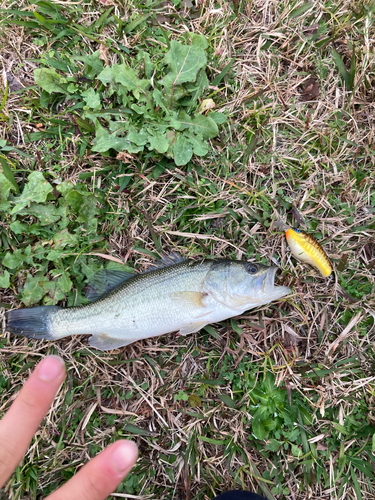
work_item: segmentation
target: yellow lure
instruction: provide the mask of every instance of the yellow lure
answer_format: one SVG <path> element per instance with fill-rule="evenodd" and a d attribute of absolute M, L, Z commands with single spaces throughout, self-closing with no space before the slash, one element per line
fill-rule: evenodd
<path fill-rule="evenodd" d="M 322 247 L 320 245 L 314 238 L 303 231 L 291 228 L 286 231 L 286 238 L 292 254 L 296 259 L 309 264 L 318 270 L 323 277 L 328 277 L 332 272 L 332 267 L 328 258 Z"/>

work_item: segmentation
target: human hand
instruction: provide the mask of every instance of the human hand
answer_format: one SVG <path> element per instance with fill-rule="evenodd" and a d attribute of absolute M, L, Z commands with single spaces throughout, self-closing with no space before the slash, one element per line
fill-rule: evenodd
<path fill-rule="evenodd" d="M 0 422 L 0 490 L 13 472 L 24 455 L 32 438 L 50 407 L 66 375 L 64 363 L 61 358 L 54 356 L 48 356 L 39 363 L 8 411 Z M 130 471 L 136 461 L 138 452 L 136 445 L 130 441 L 120 440 L 111 445 L 88 463 L 72 478 L 60 488 L 48 496 L 46 500 L 103 500 L 111 494 Z"/>

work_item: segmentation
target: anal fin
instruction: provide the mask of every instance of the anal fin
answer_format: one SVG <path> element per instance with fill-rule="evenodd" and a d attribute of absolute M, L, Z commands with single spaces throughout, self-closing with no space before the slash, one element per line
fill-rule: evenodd
<path fill-rule="evenodd" d="M 97 335 L 93 335 L 89 338 L 89 342 L 90 346 L 102 351 L 110 350 L 125 346 L 130 344 L 140 339 L 135 338 L 133 339 L 123 339 L 109 336 L 107 333 L 102 333 Z"/>

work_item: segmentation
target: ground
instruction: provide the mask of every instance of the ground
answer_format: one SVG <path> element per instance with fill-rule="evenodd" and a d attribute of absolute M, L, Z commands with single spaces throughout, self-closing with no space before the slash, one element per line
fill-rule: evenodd
<path fill-rule="evenodd" d="M 96 271 L 104 267 L 146 270 L 161 252 L 178 251 L 186 257 L 222 257 L 278 265 L 278 282 L 292 287 L 291 296 L 183 338 L 172 334 L 143 341 L 106 353 L 90 348 L 84 336 L 53 342 L 27 340 L 4 333 L 0 341 L 0 416 L 5 412 L 36 363 L 49 352 L 61 355 L 67 364 L 68 377 L 22 463 L 0 496 L 15 499 L 42 498 L 72 476 L 84 462 L 120 436 L 136 440 L 141 453 L 133 474 L 124 481 L 112 498 L 206 500 L 231 487 L 255 490 L 271 499 L 375 499 L 375 420 L 374 331 L 375 202 L 373 149 L 374 131 L 374 47 L 373 6 L 372 2 L 237 0 L 233 2 L 198 0 L 151 2 L 104 0 L 19 2 L 3 2 L 0 39 L 3 76 L 0 110 L 0 159 L 3 171 L 0 204 L 1 310 L 43 304 L 69 305 L 84 303 L 84 287 Z M 224 113 L 225 119 L 186 164 L 149 148 L 117 157 L 115 150 L 95 151 L 93 119 L 83 117 L 80 101 L 67 95 L 67 84 L 84 88 L 94 110 L 99 88 L 106 107 L 113 108 L 113 95 L 105 94 L 87 57 L 99 51 L 94 63 L 106 68 L 122 62 L 138 71 L 166 72 L 164 60 L 173 40 L 188 46 L 195 42 L 191 32 L 207 39 L 205 72 L 211 86 L 200 89 L 197 102 L 216 106 L 199 114 Z M 283 232 L 271 223 L 280 220 L 315 236 L 331 260 L 335 272 L 327 279 L 291 256 Z M 49 80 L 51 92 L 43 90 L 34 69 L 53 68 L 64 81 Z M 133 89 L 129 102 L 143 93 Z"/>

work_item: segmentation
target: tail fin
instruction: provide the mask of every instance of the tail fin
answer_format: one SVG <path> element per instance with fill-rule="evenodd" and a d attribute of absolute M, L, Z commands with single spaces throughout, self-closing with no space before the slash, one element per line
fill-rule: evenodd
<path fill-rule="evenodd" d="M 53 332 L 51 326 L 51 318 L 54 313 L 61 308 L 57 306 L 40 306 L 40 307 L 21 309 L 6 312 L 6 330 L 13 334 L 20 335 L 28 338 L 54 340 Z"/>

